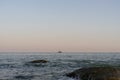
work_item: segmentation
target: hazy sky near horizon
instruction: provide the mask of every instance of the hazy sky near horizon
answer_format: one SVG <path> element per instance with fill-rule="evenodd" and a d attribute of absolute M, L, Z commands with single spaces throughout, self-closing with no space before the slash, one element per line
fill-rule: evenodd
<path fill-rule="evenodd" d="M 66 51 L 115 51 L 120 51 L 120 0 L 0 0 L 0 51 L 55 51 L 59 50 Z"/>

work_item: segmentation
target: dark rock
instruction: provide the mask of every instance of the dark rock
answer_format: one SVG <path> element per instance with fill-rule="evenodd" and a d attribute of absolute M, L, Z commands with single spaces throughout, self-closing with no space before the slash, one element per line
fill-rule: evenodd
<path fill-rule="evenodd" d="M 28 62 L 30 63 L 47 63 L 49 61 L 45 60 L 34 60 L 32 61 Z"/>
<path fill-rule="evenodd" d="M 46 64 L 45 63 L 49 62 L 46 60 L 32 60 L 34 61 L 26 62 L 25 64 L 26 66 L 30 66 L 39 67 L 44 67 L 48 65 Z"/>
<path fill-rule="evenodd" d="M 66 76 L 74 78 L 78 80 L 82 80 L 80 79 L 85 80 L 120 80 L 120 68 L 114 67 L 92 67 L 88 68 L 84 68 L 76 70 L 70 73 L 66 74 Z"/>
<path fill-rule="evenodd" d="M 17 79 L 28 79 L 26 80 L 34 78 L 34 76 L 27 76 L 19 75 L 14 77 Z"/>

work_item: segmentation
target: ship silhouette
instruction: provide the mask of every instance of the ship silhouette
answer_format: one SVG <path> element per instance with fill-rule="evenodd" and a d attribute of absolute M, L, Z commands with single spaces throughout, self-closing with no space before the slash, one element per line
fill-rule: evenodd
<path fill-rule="evenodd" d="M 58 51 L 58 53 L 62 53 L 62 51 Z"/>

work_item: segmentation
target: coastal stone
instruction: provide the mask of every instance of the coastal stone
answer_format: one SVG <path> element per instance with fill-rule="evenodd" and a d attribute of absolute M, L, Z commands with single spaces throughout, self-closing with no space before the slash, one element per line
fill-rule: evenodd
<path fill-rule="evenodd" d="M 49 61 L 45 60 L 34 60 L 32 61 L 28 62 L 30 63 L 47 63 Z"/>
<path fill-rule="evenodd" d="M 14 78 L 18 79 L 22 80 L 20 79 L 25 79 L 30 80 L 35 77 L 33 76 L 27 76 L 23 75 L 25 76 L 21 75 L 17 75 L 19 76 L 15 76 Z"/>
<path fill-rule="evenodd" d="M 77 79 L 78 80 L 120 80 L 120 68 L 114 67 L 91 67 L 89 68 L 82 68 L 74 71 L 70 73 L 66 74 L 66 76 Z"/>
<path fill-rule="evenodd" d="M 44 67 L 48 65 L 46 63 L 49 61 L 45 60 L 34 60 L 32 61 L 26 62 L 25 65 L 28 66 L 40 67 Z"/>

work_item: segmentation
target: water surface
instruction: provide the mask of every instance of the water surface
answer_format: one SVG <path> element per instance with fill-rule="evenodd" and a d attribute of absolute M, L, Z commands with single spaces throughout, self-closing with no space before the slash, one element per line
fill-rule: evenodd
<path fill-rule="evenodd" d="M 31 52 L 23 53 L 25 52 L 18 53 L 6 52 L 8 53 L 3 52 L 3 54 L 1 51 L 0 56 L 0 80 L 75 80 L 64 76 L 66 72 L 67 73 L 68 73 L 76 69 L 78 69 L 84 67 L 101 66 L 110 66 L 108 65 L 115 66 L 120 66 L 120 53 L 81 53 L 83 52 L 77 53 L 72 52 L 66 53 L 62 53 L 42 52 Z M 34 60 L 38 60 L 41 59 L 47 60 L 50 62 L 43 64 L 38 64 L 38 66 L 32 64 L 26 65 L 27 62 Z"/>

